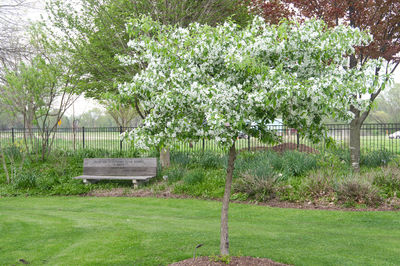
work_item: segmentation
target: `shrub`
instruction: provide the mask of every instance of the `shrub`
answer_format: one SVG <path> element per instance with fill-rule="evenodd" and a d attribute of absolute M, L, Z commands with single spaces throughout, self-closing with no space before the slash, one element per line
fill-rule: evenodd
<path fill-rule="evenodd" d="M 273 178 L 262 179 L 248 174 L 244 174 L 242 178 L 236 180 L 233 186 L 233 191 L 236 193 L 244 193 L 248 195 L 248 198 L 253 199 L 257 201 L 267 201 L 275 197 L 275 189 L 274 184 L 275 182 Z"/>
<path fill-rule="evenodd" d="M 337 196 L 339 201 L 343 203 L 352 205 L 359 204 L 365 204 L 369 206 L 376 206 L 380 204 L 382 200 L 379 194 L 379 190 L 374 186 L 373 186 L 372 182 L 364 178 L 359 175 L 354 175 L 347 177 L 343 180 L 337 184 L 336 189 Z"/>

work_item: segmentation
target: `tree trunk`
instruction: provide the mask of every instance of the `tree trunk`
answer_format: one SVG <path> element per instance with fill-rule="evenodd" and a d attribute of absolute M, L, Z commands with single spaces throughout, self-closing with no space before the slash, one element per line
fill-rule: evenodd
<path fill-rule="evenodd" d="M 360 137 L 361 127 L 362 123 L 360 117 L 358 116 L 351 121 L 350 126 L 350 153 L 351 165 L 353 169 L 356 173 L 360 171 L 360 158 L 361 154 L 360 149 Z"/>
<path fill-rule="evenodd" d="M 160 152 L 160 158 L 161 166 L 164 170 L 164 168 L 169 168 L 170 166 L 170 152 L 169 148 L 162 148 Z"/>
<path fill-rule="evenodd" d="M 221 220 L 220 243 L 220 251 L 221 255 L 229 255 L 229 247 L 228 224 L 228 218 L 229 202 L 230 198 L 232 181 L 234 168 L 234 164 L 236 157 L 235 143 L 234 142 L 230 149 L 228 163 L 226 179 L 224 196 L 223 196 L 221 216 Z"/>
<path fill-rule="evenodd" d="M 3 169 L 4 169 L 6 175 L 7 183 L 8 184 L 10 184 L 10 178 L 7 166 L 5 159 L 5 155 L 1 146 L 0 147 L 0 156 L 2 160 Z"/>

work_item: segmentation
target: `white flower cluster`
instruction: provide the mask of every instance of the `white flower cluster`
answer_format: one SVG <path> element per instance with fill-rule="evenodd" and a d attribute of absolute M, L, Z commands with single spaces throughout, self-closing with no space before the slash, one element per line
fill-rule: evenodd
<path fill-rule="evenodd" d="M 187 28 L 181 28 L 161 25 L 146 16 L 129 22 L 127 29 L 134 39 L 128 43 L 136 56 L 120 56 L 120 60 L 126 64 L 140 64 L 146 68 L 133 77 L 132 83 L 119 85 L 121 93 L 139 99 L 142 110 L 147 110 L 149 114 L 141 127 L 130 133 L 138 148 L 144 148 L 156 145 L 170 145 L 175 139 L 184 140 L 196 140 L 203 137 L 213 139 L 226 148 L 231 145 L 241 131 L 261 138 L 267 142 L 275 139 L 274 133 L 266 125 L 278 117 L 282 117 L 288 125 L 301 129 L 311 136 L 319 136 L 322 132 L 321 119 L 328 114 L 346 117 L 349 104 L 354 102 L 363 108 L 363 103 L 347 95 L 364 93 L 374 90 L 383 80 L 377 79 L 371 71 L 378 62 L 373 61 L 363 69 L 346 70 L 346 55 L 354 50 L 353 46 L 369 43 L 371 37 L 357 29 L 341 26 L 329 30 L 322 21 L 311 20 L 301 25 L 289 22 L 282 23 L 278 26 L 269 26 L 258 17 L 247 27 L 242 29 L 230 22 L 217 27 L 196 24 L 192 24 Z"/>

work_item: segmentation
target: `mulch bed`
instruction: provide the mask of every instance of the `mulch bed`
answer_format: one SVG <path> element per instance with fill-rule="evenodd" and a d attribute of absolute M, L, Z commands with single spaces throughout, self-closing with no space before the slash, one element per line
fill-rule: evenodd
<path fill-rule="evenodd" d="M 283 143 L 278 145 L 270 147 L 259 146 L 250 148 L 250 151 L 265 151 L 272 150 L 276 152 L 282 153 L 286 151 L 292 151 L 296 150 L 300 152 L 310 153 L 315 154 L 319 154 L 319 151 L 310 147 L 306 145 L 302 144 L 297 145 L 296 143 Z M 241 151 L 248 151 L 248 147 L 240 150 Z"/>
<path fill-rule="evenodd" d="M 286 264 L 278 263 L 266 258 L 241 257 L 230 257 L 230 261 L 229 265 L 233 266 L 269 266 L 288 265 Z M 209 259 L 209 257 L 199 257 L 194 260 L 193 258 L 170 264 L 170 266 L 213 266 L 228 265 L 223 262 L 216 262 Z"/>
<path fill-rule="evenodd" d="M 400 205 L 400 202 L 396 202 L 392 204 L 386 204 L 382 205 L 377 208 L 368 207 L 364 208 L 345 207 L 331 203 L 305 202 L 294 202 L 280 201 L 277 199 L 272 199 L 267 202 L 241 201 L 231 201 L 231 203 L 236 203 L 243 204 L 264 206 L 280 208 L 302 209 L 315 210 L 324 210 L 357 211 L 400 211 L 400 208 L 394 207 Z M 181 195 L 173 194 L 171 190 L 168 190 L 161 192 L 156 193 L 148 189 L 134 189 L 118 188 L 114 188 L 109 190 L 95 190 L 80 196 L 97 197 L 145 197 L 162 198 L 169 199 L 167 198 L 182 199 L 193 199 L 196 198 L 191 196 L 185 195 Z M 221 199 L 204 199 L 207 200 L 221 201 Z"/>

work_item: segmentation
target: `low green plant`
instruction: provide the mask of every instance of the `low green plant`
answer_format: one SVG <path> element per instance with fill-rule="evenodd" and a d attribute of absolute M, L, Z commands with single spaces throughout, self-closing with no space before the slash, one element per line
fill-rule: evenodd
<path fill-rule="evenodd" d="M 181 165 L 176 165 L 167 169 L 162 172 L 162 176 L 167 178 L 168 183 L 171 184 L 181 180 L 184 176 L 186 171 L 186 168 L 182 167 L 179 166 Z"/>
<path fill-rule="evenodd" d="M 221 262 L 225 264 L 230 264 L 231 258 L 229 255 L 211 255 L 210 257 L 209 255 L 209 260 L 213 262 Z"/>
<path fill-rule="evenodd" d="M 240 177 L 244 175 L 251 175 L 261 179 L 266 179 L 271 178 L 276 176 L 274 171 L 281 171 L 281 161 L 278 154 L 274 152 L 268 151 L 266 152 L 242 152 L 239 154 L 235 164 L 235 169 L 234 173 L 235 177 Z"/>
<path fill-rule="evenodd" d="M 179 152 L 175 151 L 171 151 L 170 154 L 170 158 L 171 164 L 176 165 L 185 166 L 185 167 L 190 164 L 191 158 L 190 160 L 190 155 L 187 153 Z"/>
<path fill-rule="evenodd" d="M 37 175 L 34 171 L 30 171 L 25 170 L 18 172 L 17 172 L 13 179 L 12 180 L 13 187 L 16 189 L 24 189 L 35 188 L 36 186 Z"/>
<path fill-rule="evenodd" d="M 203 151 L 205 152 L 201 152 L 195 153 L 193 159 L 193 163 L 198 165 L 203 168 L 208 169 L 217 169 L 222 168 L 225 166 L 226 162 L 226 158 L 220 154 L 210 151 Z"/>
<path fill-rule="evenodd" d="M 225 171 L 222 169 L 210 170 L 206 170 L 198 169 L 193 172 L 203 171 L 205 176 L 201 177 L 203 175 L 199 173 L 201 181 L 191 182 L 190 183 L 186 182 L 179 182 L 174 185 L 173 189 L 173 193 L 177 194 L 181 194 L 204 198 L 209 198 L 213 199 L 222 197 L 224 193 L 225 181 Z"/>
<path fill-rule="evenodd" d="M 183 180 L 184 184 L 189 185 L 193 185 L 199 183 L 200 183 L 204 180 L 205 174 L 205 173 L 204 169 L 198 168 L 196 169 L 194 169 L 187 171 L 183 177 Z"/>
<path fill-rule="evenodd" d="M 308 171 L 316 168 L 317 166 L 317 160 L 316 156 L 311 154 L 303 153 L 296 151 L 288 151 L 283 153 L 281 160 L 282 160 L 282 171 L 283 175 L 288 176 L 300 176 L 304 174 Z"/>
<path fill-rule="evenodd" d="M 392 160 L 393 156 L 394 155 L 390 152 L 385 150 L 382 150 L 378 151 L 372 151 L 366 154 L 362 154 L 360 161 L 360 164 L 369 167 L 377 167 L 386 165 Z"/>

